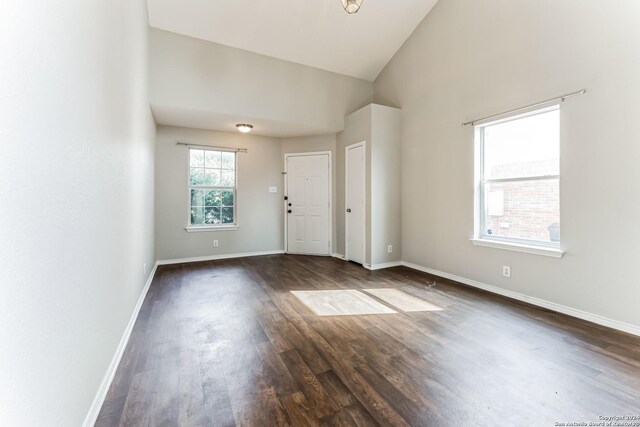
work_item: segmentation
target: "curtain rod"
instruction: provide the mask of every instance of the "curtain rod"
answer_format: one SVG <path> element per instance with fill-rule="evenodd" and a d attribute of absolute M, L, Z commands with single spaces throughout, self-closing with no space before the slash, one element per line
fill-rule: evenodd
<path fill-rule="evenodd" d="M 182 142 L 178 142 L 175 144 L 180 145 L 194 147 L 201 147 L 214 148 L 219 149 L 225 151 L 230 151 L 234 152 L 247 153 L 248 151 L 247 149 L 243 148 L 238 148 L 226 147 L 207 145 L 199 144 L 195 144 Z"/>
<path fill-rule="evenodd" d="M 543 105 L 551 102 L 560 100 L 562 103 L 567 98 L 577 95 L 586 93 L 586 89 L 581 89 L 581 90 L 563 95 L 542 101 L 522 107 L 514 109 L 500 113 L 469 121 L 461 124 L 461 126 L 473 125 L 478 122 L 484 121 L 491 118 L 498 117 L 503 115 L 520 111 L 528 109 L 534 107 Z"/>

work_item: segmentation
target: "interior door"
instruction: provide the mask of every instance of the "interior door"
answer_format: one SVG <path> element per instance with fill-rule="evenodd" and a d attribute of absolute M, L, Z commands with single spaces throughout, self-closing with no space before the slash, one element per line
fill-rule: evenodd
<path fill-rule="evenodd" d="M 330 204 L 329 191 L 330 185 L 329 176 L 330 163 L 328 154 L 320 154 L 316 155 L 289 155 L 286 160 L 287 198 L 286 202 L 287 218 L 287 253 L 322 255 L 330 255 Z"/>
<path fill-rule="evenodd" d="M 346 215 L 345 224 L 345 259 L 363 264 L 365 263 L 365 143 L 360 143 L 346 147 L 345 200 Z"/>

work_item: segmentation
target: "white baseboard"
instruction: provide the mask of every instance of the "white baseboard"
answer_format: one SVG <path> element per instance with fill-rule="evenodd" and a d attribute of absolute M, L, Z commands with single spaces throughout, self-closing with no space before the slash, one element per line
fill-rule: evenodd
<path fill-rule="evenodd" d="M 373 271 L 383 269 L 400 266 L 403 265 L 402 261 L 394 261 L 392 262 L 383 263 L 377 264 L 366 264 L 365 267 L 366 268 Z"/>
<path fill-rule="evenodd" d="M 270 251 L 265 251 L 244 253 L 228 254 L 206 256 L 186 258 L 176 259 L 161 260 L 157 261 L 157 265 L 165 265 L 186 263 L 227 259 L 258 256 L 268 255 L 283 254 L 286 252 L 283 250 L 272 250 Z"/>
<path fill-rule="evenodd" d="M 83 424 L 84 427 L 93 427 L 97 419 L 109 389 L 127 345 L 134 326 L 136 322 L 138 315 L 154 277 L 159 264 L 156 262 L 146 282 L 138 300 L 122 337 L 110 364 L 105 375 Z"/>
<path fill-rule="evenodd" d="M 376 270 L 399 266 L 403 265 L 401 261 L 393 261 L 395 262 L 391 262 L 371 265 L 366 263 L 361 264 L 365 269 L 372 270 Z M 346 260 L 345 255 L 336 253 L 334 253 L 331 256 L 342 260 Z"/>
<path fill-rule="evenodd" d="M 402 261 L 401 264 L 407 267 L 458 282 L 493 293 L 541 307 L 607 327 L 635 335 L 640 336 L 640 327 L 630 324 L 580 310 L 541 299 L 487 284 L 470 279 L 422 266 L 409 262 Z"/>

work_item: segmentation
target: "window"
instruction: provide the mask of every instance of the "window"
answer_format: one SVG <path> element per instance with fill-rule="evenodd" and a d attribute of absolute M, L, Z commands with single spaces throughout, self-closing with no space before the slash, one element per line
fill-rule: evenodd
<path fill-rule="evenodd" d="M 549 107 L 476 126 L 476 143 L 479 178 L 477 189 L 476 239 L 531 246 L 541 246 L 558 249 L 560 244 L 559 159 L 559 105 Z"/>
<path fill-rule="evenodd" d="M 196 149 L 190 148 L 189 183 L 190 203 L 189 227 L 195 228 L 224 227 L 234 226 L 236 222 L 236 152 L 218 151 L 203 149 Z"/>

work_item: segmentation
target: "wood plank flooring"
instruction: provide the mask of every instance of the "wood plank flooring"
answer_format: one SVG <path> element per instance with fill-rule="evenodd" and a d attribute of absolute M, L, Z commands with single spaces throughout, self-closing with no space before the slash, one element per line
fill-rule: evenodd
<path fill-rule="evenodd" d="M 555 422 L 598 422 L 598 416 L 640 415 L 640 338 L 401 267 L 373 272 L 334 258 L 277 255 L 159 267 L 97 422 L 96 426 L 261 426 L 280 425 L 303 426 L 367 426 L 371 425 L 454 426 L 479 425 L 555 426 Z M 290 291 L 380 289 L 396 288 L 442 310 L 436 311 L 403 311 L 370 293 L 366 294 L 398 313 L 345 316 L 318 316 Z"/>

